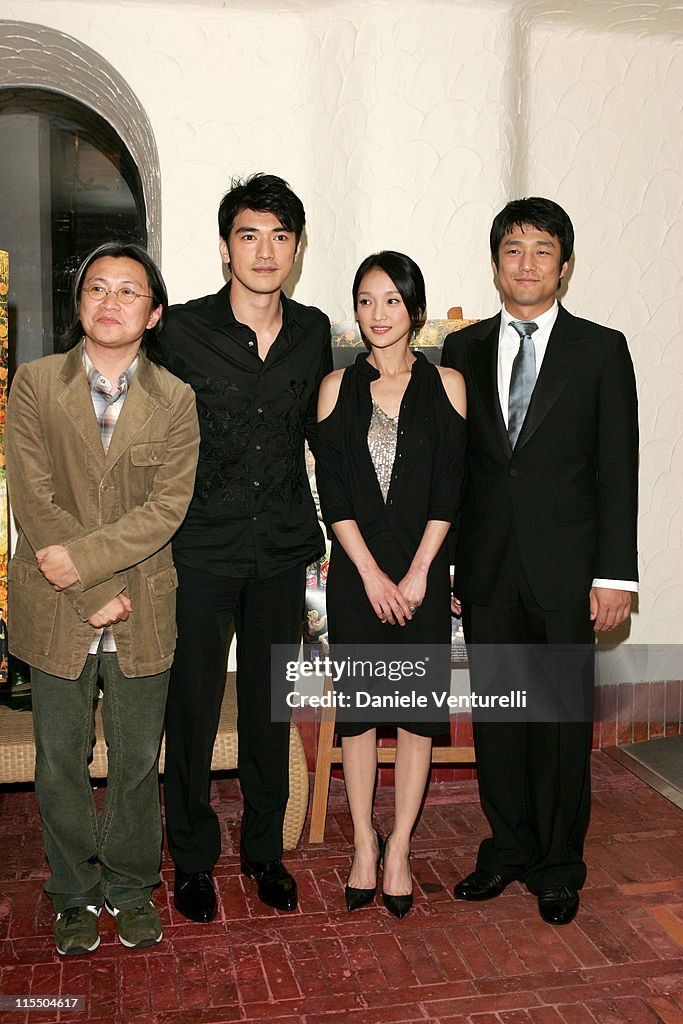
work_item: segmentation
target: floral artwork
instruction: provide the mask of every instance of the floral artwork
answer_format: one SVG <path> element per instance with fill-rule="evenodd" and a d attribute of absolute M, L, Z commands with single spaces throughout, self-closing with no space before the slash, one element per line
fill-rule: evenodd
<path fill-rule="evenodd" d="M 421 349 L 434 349 L 440 351 L 446 336 L 477 321 L 472 319 L 431 319 L 426 321 L 424 325 L 414 338 L 413 347 Z M 337 349 L 363 349 L 364 343 L 356 321 L 334 321 L 331 325 L 333 353 L 335 357 L 335 365 L 337 365 Z"/>

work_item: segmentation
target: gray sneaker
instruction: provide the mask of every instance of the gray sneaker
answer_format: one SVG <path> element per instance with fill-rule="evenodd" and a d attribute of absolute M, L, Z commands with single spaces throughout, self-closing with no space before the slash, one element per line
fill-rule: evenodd
<path fill-rule="evenodd" d="M 141 948 L 153 945 L 160 942 L 162 938 L 162 928 L 159 915 L 151 900 L 147 903 L 121 909 L 112 907 L 109 903 L 105 903 L 107 911 L 115 918 L 118 937 L 121 943 L 128 948 Z"/>
<path fill-rule="evenodd" d="M 97 949 L 100 943 L 100 938 L 98 930 L 98 919 L 101 909 L 94 906 L 69 907 L 63 912 L 58 913 L 54 927 L 54 936 L 56 948 L 58 953 L 65 956 L 84 955 Z"/>

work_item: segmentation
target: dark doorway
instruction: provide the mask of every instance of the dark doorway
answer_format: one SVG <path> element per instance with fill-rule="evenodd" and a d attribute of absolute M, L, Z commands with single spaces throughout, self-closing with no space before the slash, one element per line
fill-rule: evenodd
<path fill-rule="evenodd" d="M 0 88 L 0 246 L 10 253 L 10 366 L 54 352 L 54 342 L 71 318 L 69 287 L 71 274 L 86 253 L 100 243 L 112 239 L 147 243 L 146 216 L 140 175 L 130 153 L 112 126 L 89 107 L 61 93 L 35 88 Z"/>

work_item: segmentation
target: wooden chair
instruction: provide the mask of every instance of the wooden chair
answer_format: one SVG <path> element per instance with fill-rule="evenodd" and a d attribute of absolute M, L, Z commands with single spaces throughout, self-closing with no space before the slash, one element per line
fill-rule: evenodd
<path fill-rule="evenodd" d="M 319 730 L 309 840 L 311 844 L 323 843 L 324 837 L 332 765 L 341 765 L 342 757 L 341 746 L 334 746 L 335 728 L 335 708 L 323 708 Z M 470 746 L 432 746 L 432 764 L 470 764 L 475 761 L 474 748 Z M 396 747 L 377 746 L 377 755 L 379 764 L 395 764 Z M 331 678 L 327 677 L 325 681 L 324 693 L 331 693 L 333 688 Z"/>
<path fill-rule="evenodd" d="M 16 711 L 0 705 L 0 783 L 32 782 L 34 778 L 35 750 L 31 711 Z M 294 722 L 290 727 L 289 777 L 290 791 L 283 827 L 283 843 L 286 850 L 295 849 L 302 833 L 308 806 L 309 778 L 306 758 L 298 728 Z M 237 735 L 237 711 L 234 672 L 228 672 L 217 737 L 214 745 L 211 768 L 215 771 L 237 769 L 238 742 Z M 95 716 L 95 743 L 89 769 L 92 778 L 106 778 L 108 772 L 106 744 L 103 731 L 99 701 Z M 162 740 L 159 771 L 163 772 L 166 741 Z"/>

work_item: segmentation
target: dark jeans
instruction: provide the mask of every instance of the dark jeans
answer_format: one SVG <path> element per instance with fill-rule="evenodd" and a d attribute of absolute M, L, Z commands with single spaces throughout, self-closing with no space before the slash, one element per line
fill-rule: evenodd
<path fill-rule="evenodd" d="M 90 655 L 78 680 L 63 679 L 32 668 L 31 676 L 36 758 L 35 787 L 42 821 L 45 851 L 52 875 L 44 887 L 58 913 L 71 906 L 102 905 L 104 898 L 114 907 L 134 906 L 149 900 L 153 887 L 159 883 L 162 833 L 158 777 L 158 759 L 169 677 L 169 671 L 149 677 L 126 678 L 120 670 L 116 653 Z M 99 821 L 87 767 L 94 740 L 94 711 L 100 674 L 103 682 L 103 725 L 108 748 L 108 778 L 103 812 Z"/>
<path fill-rule="evenodd" d="M 210 767 L 225 683 L 229 625 L 234 618 L 237 643 L 238 766 L 244 804 L 241 833 L 242 854 L 255 863 L 282 857 L 282 829 L 289 792 L 289 722 L 271 722 L 271 644 L 298 644 L 304 603 L 305 566 L 301 565 L 266 579 L 221 577 L 177 562 L 179 581 L 177 600 L 178 641 L 171 677 L 167 710 L 164 790 L 168 846 L 176 866 L 187 873 L 211 870 L 221 853 L 220 825 L 210 802 Z"/>

